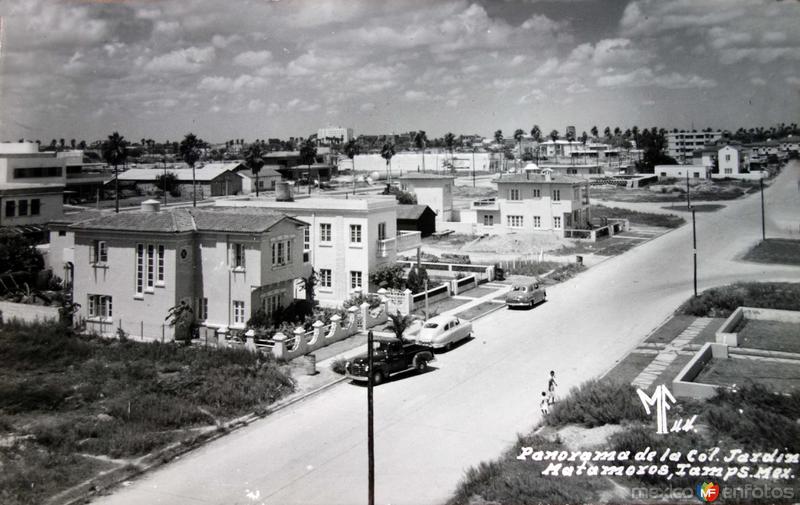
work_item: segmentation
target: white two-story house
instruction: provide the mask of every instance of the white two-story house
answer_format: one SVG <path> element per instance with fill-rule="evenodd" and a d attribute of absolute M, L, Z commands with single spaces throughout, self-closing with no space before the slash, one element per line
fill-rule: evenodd
<path fill-rule="evenodd" d="M 305 233 L 304 250 L 317 275 L 315 297 L 322 306 L 336 307 L 357 290 L 374 292 L 378 287 L 369 285 L 369 276 L 383 266 L 394 263 L 400 251 L 416 251 L 421 245 L 421 234 L 417 231 L 397 231 L 397 202 L 395 196 L 371 195 L 339 197 L 318 196 L 306 197 L 299 196 L 289 201 L 280 201 L 273 199 L 237 199 L 217 201 L 215 205 L 239 209 L 253 207 L 271 210 L 293 216 L 309 225 Z M 299 298 L 305 295 L 299 282 L 296 293 Z"/>
<path fill-rule="evenodd" d="M 244 328 L 249 318 L 261 307 L 269 313 L 280 307 L 285 307 L 293 300 L 295 280 L 310 273 L 310 265 L 303 260 L 303 232 L 307 225 L 297 219 L 266 209 L 179 208 L 162 211 L 155 200 L 142 203 L 142 210 L 106 215 L 70 224 L 54 224 L 51 228 L 51 246 L 66 249 L 61 255 L 74 272 L 73 300 L 81 305 L 76 317 L 86 323 L 88 328 L 104 334 L 113 334 L 120 328 L 129 335 L 171 339 L 174 333 L 166 320 L 169 309 L 181 303 L 191 306 L 197 320 L 209 327 Z"/>
<path fill-rule="evenodd" d="M 0 143 L 0 226 L 23 226 L 44 224 L 52 220 L 60 219 L 63 215 L 63 197 L 66 180 L 66 160 L 60 157 L 54 152 L 39 152 L 37 144 L 30 142 L 20 143 Z"/>

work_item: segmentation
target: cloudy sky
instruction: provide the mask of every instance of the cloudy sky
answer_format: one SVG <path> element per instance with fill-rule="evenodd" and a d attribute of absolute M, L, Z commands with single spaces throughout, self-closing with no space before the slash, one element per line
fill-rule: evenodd
<path fill-rule="evenodd" d="M 755 126 L 797 121 L 800 111 L 800 4 L 797 0 L 205 0 L 0 0 L 3 30 L 0 63 L 0 140 L 66 138 L 97 139 L 116 129 L 130 139 L 175 140 L 190 130 L 210 141 L 310 135 L 322 126 L 350 126 L 359 134 L 400 132 L 424 128 L 433 137 L 445 132 L 490 134 L 500 127 L 509 137 L 515 128 L 529 130 L 536 122 L 545 131 L 574 123 L 580 132 L 596 125 L 684 128 Z"/>

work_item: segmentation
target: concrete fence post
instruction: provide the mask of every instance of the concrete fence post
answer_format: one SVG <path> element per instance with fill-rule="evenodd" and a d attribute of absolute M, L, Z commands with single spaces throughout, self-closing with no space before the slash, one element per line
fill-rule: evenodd
<path fill-rule="evenodd" d="M 254 340 L 255 335 L 255 331 L 251 328 L 245 332 L 245 348 L 252 352 L 256 352 L 257 350 Z"/>
<path fill-rule="evenodd" d="M 228 329 L 225 325 L 217 330 L 218 346 L 221 348 L 226 348 L 228 345 L 227 341 Z"/>
<path fill-rule="evenodd" d="M 305 349 L 306 345 L 306 340 L 305 336 L 306 332 L 305 328 L 301 326 L 295 328 L 294 332 L 295 342 L 292 350 L 287 349 L 287 351 L 291 353 L 293 357 L 304 354 Z"/>
<path fill-rule="evenodd" d="M 414 307 L 413 298 L 413 294 L 411 290 L 407 288 L 407 289 L 403 291 L 404 296 L 403 305 L 402 309 L 404 309 L 404 314 L 409 314 L 413 311 Z M 387 313 L 388 315 L 388 310 Z"/>
<path fill-rule="evenodd" d="M 274 333 L 273 340 L 274 344 L 272 348 L 272 353 L 274 357 L 278 360 L 283 361 L 287 361 L 286 335 L 281 332 Z"/>
<path fill-rule="evenodd" d="M 365 331 L 369 328 L 369 305 L 366 301 L 360 305 L 362 326 L 362 330 Z"/>
<path fill-rule="evenodd" d="M 356 304 L 347 309 L 348 315 L 348 327 L 351 331 L 356 328 L 356 324 L 358 317 L 359 308 Z"/>
<path fill-rule="evenodd" d="M 312 338 L 307 342 L 309 350 L 314 350 L 318 345 L 323 336 L 322 333 L 322 328 L 325 326 L 323 322 L 317 319 L 312 325 L 313 329 L 312 332 Z"/>

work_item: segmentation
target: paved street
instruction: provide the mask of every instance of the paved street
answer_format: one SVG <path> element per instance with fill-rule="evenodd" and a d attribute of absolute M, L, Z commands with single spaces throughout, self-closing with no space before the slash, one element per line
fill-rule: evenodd
<path fill-rule="evenodd" d="M 690 224 L 597 265 L 568 282 L 547 289 L 549 301 L 531 311 L 498 311 L 475 323 L 476 339 L 440 356 L 430 372 L 390 382 L 376 389 L 376 501 L 380 504 L 435 504 L 446 500 L 467 468 L 498 456 L 522 433 L 539 421 L 537 396 L 546 386 L 549 369 L 556 370 L 561 392 L 609 369 L 692 293 L 692 229 Z M 346 382 L 206 446 L 118 490 L 115 494 L 95 501 L 104 504 L 331 504 L 354 505 L 366 502 L 367 476 L 366 449 L 366 389 Z M 699 289 L 737 281 L 800 280 L 800 268 L 740 262 L 738 258 L 760 239 L 760 201 L 757 194 L 745 200 L 726 202 L 727 208 L 714 213 L 698 213 Z M 767 191 L 768 236 L 797 236 L 800 224 L 799 162 L 793 161 Z"/>

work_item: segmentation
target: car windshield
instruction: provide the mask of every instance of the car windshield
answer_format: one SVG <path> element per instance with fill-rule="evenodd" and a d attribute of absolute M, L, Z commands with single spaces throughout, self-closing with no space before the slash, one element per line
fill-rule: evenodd
<path fill-rule="evenodd" d="M 438 323 L 429 322 L 424 325 L 424 328 L 433 329 L 438 328 Z"/>

